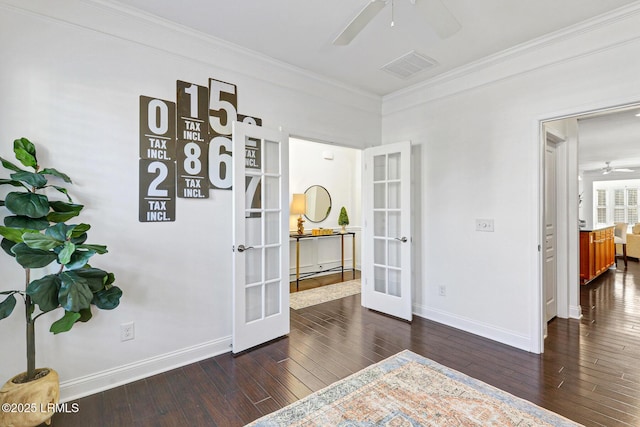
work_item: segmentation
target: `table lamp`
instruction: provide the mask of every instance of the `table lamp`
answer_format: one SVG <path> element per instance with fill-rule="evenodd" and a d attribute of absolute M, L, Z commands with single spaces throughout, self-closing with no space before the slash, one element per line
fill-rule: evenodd
<path fill-rule="evenodd" d="M 294 215 L 299 215 L 298 222 L 297 221 L 298 227 L 298 234 L 304 234 L 304 229 L 302 215 L 306 213 L 306 194 L 293 194 L 293 201 L 292 201 L 290 213 Z"/>

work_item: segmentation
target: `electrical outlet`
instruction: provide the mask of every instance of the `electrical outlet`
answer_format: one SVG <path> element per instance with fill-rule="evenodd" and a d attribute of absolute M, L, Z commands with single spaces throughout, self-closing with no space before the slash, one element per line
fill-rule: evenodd
<path fill-rule="evenodd" d="M 494 232 L 494 220 L 492 219 L 476 219 L 476 231 L 490 232 Z"/>
<path fill-rule="evenodd" d="M 440 286 L 439 287 L 439 295 L 442 296 L 446 296 L 446 286 L 442 285 Z"/>
<path fill-rule="evenodd" d="M 131 322 L 127 323 L 121 324 L 121 341 L 126 341 L 135 339 L 135 335 L 134 322 Z"/>

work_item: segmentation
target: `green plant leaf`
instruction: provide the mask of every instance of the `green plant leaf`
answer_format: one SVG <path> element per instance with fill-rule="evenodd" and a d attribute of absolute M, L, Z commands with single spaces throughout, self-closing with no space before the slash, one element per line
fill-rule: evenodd
<path fill-rule="evenodd" d="M 52 222 L 61 223 L 59 222 L 64 222 L 78 215 L 84 206 L 82 205 L 74 204 L 58 201 L 53 201 L 48 204 L 54 210 L 47 215 L 47 219 Z"/>
<path fill-rule="evenodd" d="M 68 183 L 72 183 L 72 182 L 69 176 L 59 171 L 54 168 L 46 168 L 39 171 L 40 174 L 47 175 L 51 175 L 60 178 L 65 182 Z"/>
<path fill-rule="evenodd" d="M 1 157 L 0 158 L 0 162 L 1 162 L 3 167 L 9 170 L 11 170 L 15 172 L 17 172 L 23 170 L 11 162 Z"/>
<path fill-rule="evenodd" d="M 46 312 L 53 310 L 59 307 L 58 296 L 59 290 L 61 286 L 61 282 L 57 275 L 52 274 L 43 277 L 43 278 L 32 281 L 27 287 L 26 292 L 32 299 L 32 301 L 38 305 L 41 311 Z"/>
<path fill-rule="evenodd" d="M 87 240 L 88 236 L 85 232 L 77 237 L 72 237 L 71 240 L 72 243 L 76 244 L 76 246 L 83 244 L 86 240 Z"/>
<path fill-rule="evenodd" d="M 14 295 L 15 294 L 10 294 L 6 299 L 5 297 L 4 301 L 0 302 L 0 320 L 5 318 L 9 316 L 12 312 L 16 304 L 16 299 Z"/>
<path fill-rule="evenodd" d="M 87 284 L 93 293 L 95 293 L 105 288 L 105 280 L 109 274 L 105 271 L 97 268 L 81 268 L 72 271 L 86 280 Z"/>
<path fill-rule="evenodd" d="M 93 293 L 90 289 L 86 280 L 72 271 L 61 272 L 59 276 L 62 283 L 58 296 L 59 303 L 67 311 L 79 312 L 82 309 L 89 307 L 93 298 Z"/>
<path fill-rule="evenodd" d="M 88 308 L 80 310 L 79 314 L 82 316 L 77 320 L 80 322 L 86 322 L 90 320 L 92 318 L 91 307 L 88 307 Z"/>
<path fill-rule="evenodd" d="M 24 229 L 0 226 L 0 235 L 9 240 L 16 243 L 21 243 L 23 240 L 23 235 L 30 230 Z"/>
<path fill-rule="evenodd" d="M 45 234 L 37 233 L 32 233 L 28 232 L 23 234 L 23 240 L 25 244 L 29 247 L 33 249 L 40 249 L 46 251 L 50 250 L 67 242 L 64 242 L 52 237 Z"/>
<path fill-rule="evenodd" d="M 87 244 L 82 244 L 77 246 L 80 248 L 91 250 L 99 254 L 104 254 L 108 252 L 107 248 L 105 245 Z"/>
<path fill-rule="evenodd" d="M 73 243 L 69 241 L 65 241 L 63 249 L 59 252 L 58 256 L 58 260 L 60 264 L 65 265 L 65 266 L 71 262 L 71 257 L 74 252 L 75 252 L 76 248 L 76 247 Z"/>
<path fill-rule="evenodd" d="M 11 251 L 12 249 L 17 243 L 9 240 L 5 238 L 4 237 L 0 243 L 0 247 L 9 255 L 15 258 L 15 254 Z"/>
<path fill-rule="evenodd" d="M 66 311 L 63 317 L 52 324 L 50 328 L 50 332 L 56 334 L 69 331 L 73 326 L 81 317 L 81 313 L 75 312 Z"/>
<path fill-rule="evenodd" d="M 110 310 L 116 308 L 119 304 L 122 293 L 121 289 L 115 286 L 105 289 L 94 294 L 92 303 L 101 309 Z"/>
<path fill-rule="evenodd" d="M 58 223 L 54 225 L 49 227 L 45 231 L 46 235 L 61 241 L 64 241 L 68 239 L 73 229 L 72 227 L 64 223 Z"/>
<path fill-rule="evenodd" d="M 107 275 L 104 285 L 107 287 L 111 285 L 111 284 L 115 282 L 115 276 L 114 274 L 109 272 Z"/>
<path fill-rule="evenodd" d="M 24 229 L 39 230 L 43 230 L 49 227 L 50 223 L 44 217 L 40 218 L 30 218 L 26 216 L 19 215 L 15 216 L 6 216 L 4 219 L 4 223 L 7 227 Z"/>
<path fill-rule="evenodd" d="M 6 207 L 14 214 L 27 216 L 31 218 L 40 218 L 46 216 L 49 212 L 49 202 L 47 197 L 43 195 L 29 192 L 25 193 L 15 192 L 7 193 L 5 200 Z"/>
<path fill-rule="evenodd" d="M 41 268 L 46 266 L 57 259 L 57 255 L 53 252 L 30 248 L 24 243 L 17 243 L 11 250 L 16 256 L 17 262 L 25 268 Z"/>
<path fill-rule="evenodd" d="M 70 197 L 66 188 L 61 187 L 53 185 L 52 187 L 58 191 L 62 193 L 66 196 L 69 203 L 72 203 L 73 201 L 71 197 Z"/>
<path fill-rule="evenodd" d="M 87 232 L 91 227 L 89 224 L 81 223 L 80 224 L 74 225 L 73 228 L 72 232 L 70 236 L 71 238 L 75 238 Z"/>
<path fill-rule="evenodd" d="M 28 189 L 23 183 L 15 180 L 9 179 L 0 179 L 0 185 L 11 185 L 15 187 L 22 187 Z"/>
<path fill-rule="evenodd" d="M 21 171 L 13 173 L 9 176 L 16 181 L 23 182 L 33 187 L 38 188 L 42 188 L 47 185 L 47 180 L 44 176 L 37 173 L 30 172 L 26 171 Z"/>
<path fill-rule="evenodd" d="M 83 267 L 87 264 L 89 260 L 96 253 L 93 251 L 76 250 L 71 256 L 70 262 L 65 265 L 68 270 L 75 270 L 79 269 Z"/>
<path fill-rule="evenodd" d="M 24 166 L 31 167 L 37 170 L 36 150 L 34 144 L 29 141 L 28 139 L 23 137 L 19 139 L 14 140 L 14 152 L 16 157 Z"/>

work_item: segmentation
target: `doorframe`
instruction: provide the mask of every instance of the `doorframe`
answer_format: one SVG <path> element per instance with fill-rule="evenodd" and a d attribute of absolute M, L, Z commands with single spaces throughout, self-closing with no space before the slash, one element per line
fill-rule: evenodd
<path fill-rule="evenodd" d="M 570 209 L 571 206 L 578 206 L 579 191 L 578 182 L 578 167 L 579 139 L 576 125 L 575 141 L 565 141 L 565 148 L 562 162 L 564 169 L 563 185 L 566 185 L 566 209 L 557 212 L 558 227 L 563 229 L 566 243 L 557 249 L 558 264 L 562 263 L 567 266 L 565 280 L 558 282 L 557 292 L 559 297 L 567 301 L 562 304 L 558 300 L 558 313 L 566 313 L 566 318 L 581 319 L 579 268 L 579 242 L 578 209 Z M 544 219 L 545 197 L 544 178 L 545 174 L 545 150 L 546 142 L 545 123 L 559 120 L 574 119 L 593 114 L 605 113 L 623 109 L 640 107 L 640 103 L 637 96 L 632 99 L 619 99 L 606 105 L 594 104 L 578 112 L 574 109 L 561 111 L 538 117 L 534 122 L 538 157 L 538 228 L 537 232 L 538 246 L 537 256 L 538 268 L 537 286 L 532 296 L 534 307 L 531 317 L 533 336 L 531 352 L 543 353 L 546 330 L 544 290 L 544 258 L 542 250 L 544 239 L 545 223 Z"/>

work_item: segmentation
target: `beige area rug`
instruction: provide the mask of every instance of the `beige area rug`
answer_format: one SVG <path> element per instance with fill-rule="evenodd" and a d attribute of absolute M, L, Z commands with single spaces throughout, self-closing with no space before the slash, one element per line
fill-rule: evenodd
<path fill-rule="evenodd" d="M 385 360 L 360 371 L 276 412 L 256 420 L 251 426 L 408 426 L 460 426 L 539 427 L 543 426 L 564 427 L 574 427 L 580 425 L 559 415 L 409 351 L 405 350 Z"/>
<path fill-rule="evenodd" d="M 304 291 L 296 292 L 290 294 L 290 307 L 296 310 L 307 307 L 357 294 L 361 292 L 361 288 L 360 279 L 357 279 L 349 281 L 320 287 Z"/>

